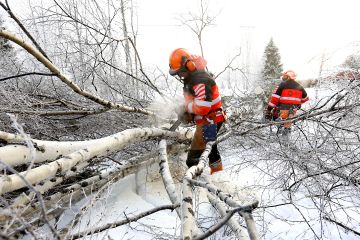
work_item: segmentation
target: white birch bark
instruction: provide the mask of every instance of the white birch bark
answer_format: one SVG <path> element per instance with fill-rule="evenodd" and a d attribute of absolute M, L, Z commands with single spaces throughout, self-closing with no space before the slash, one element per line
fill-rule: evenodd
<path fill-rule="evenodd" d="M 193 208 L 193 204 L 191 184 L 189 182 L 186 178 L 183 179 L 182 190 L 182 203 L 181 208 L 182 214 L 181 218 L 182 230 L 182 239 L 184 240 L 188 240 L 192 239 L 192 237 L 197 235 L 194 231 L 194 226 L 198 226 L 197 225 L 194 214 Z"/>
<path fill-rule="evenodd" d="M 63 176 L 57 177 L 47 180 L 46 180 L 40 184 L 39 184 L 34 187 L 39 193 L 43 194 L 51 189 L 56 186 L 62 183 L 65 179 L 76 175 L 81 170 L 90 164 L 87 162 L 83 163 L 78 165 L 76 171 L 69 171 Z M 35 193 L 30 191 L 28 194 L 24 193 L 23 193 L 14 199 L 13 204 L 10 205 L 14 208 L 18 208 L 26 206 L 35 196 Z"/>
<path fill-rule="evenodd" d="M 16 143 L 23 142 L 24 140 L 23 136 L 21 135 L 9 133 L 1 131 L 0 132 L 0 139 L 1 139 L 7 142 L 8 143 Z"/>
<path fill-rule="evenodd" d="M 242 240 L 247 240 L 250 238 L 246 235 L 245 231 L 247 231 L 234 219 L 232 218 L 231 217 L 227 223 L 227 224 L 233 231 L 237 239 Z M 227 213 L 226 212 L 226 208 L 223 202 L 220 201 L 210 193 L 207 193 L 207 196 L 209 201 L 213 206 L 216 210 L 217 209 L 220 214 L 222 218 L 226 217 Z"/>
<path fill-rule="evenodd" d="M 135 169 L 133 166 L 129 168 L 121 169 L 121 171 L 103 173 L 99 175 L 93 176 L 78 183 L 73 184 L 70 186 L 45 198 L 45 206 L 51 211 L 54 216 L 52 217 L 60 216 L 55 214 L 59 210 L 55 210 L 59 207 L 62 209 L 66 209 L 66 205 L 70 202 L 75 203 L 83 197 L 85 197 L 89 194 L 95 192 L 99 189 L 103 187 L 110 182 L 116 181 L 130 174 L 134 173 Z M 35 214 L 39 211 L 39 206 L 37 202 L 30 207 L 32 208 L 27 208 L 23 211 L 22 216 L 28 219 L 32 219 Z M 0 220 L 7 216 L 1 216 L 0 214 Z"/>
<path fill-rule="evenodd" d="M 80 149 L 91 148 L 95 146 L 100 145 L 117 135 L 117 134 L 111 136 L 99 139 L 84 141 L 69 141 L 65 142 L 51 141 L 44 141 L 40 140 L 32 139 L 33 144 L 36 150 L 35 153 L 35 158 L 34 162 L 38 163 L 46 161 L 51 161 L 74 152 Z M 27 163 L 27 159 L 31 159 L 31 151 L 24 142 L 24 139 L 19 135 L 4 132 L 0 131 L 0 138 L 10 144 L 0 148 L 0 159 L 4 162 L 11 166 L 16 166 Z M 191 139 L 193 133 L 189 130 L 183 128 L 178 131 L 180 137 L 185 137 L 182 139 Z M 0 170 L 4 167 L 0 164 Z M 12 145 L 11 143 L 17 143 Z"/>
<path fill-rule="evenodd" d="M 93 186 L 93 192 L 104 185 L 99 184 L 101 183 L 105 184 L 111 181 L 115 181 L 125 177 L 136 172 L 138 168 L 155 162 L 155 159 L 158 155 L 158 151 L 153 151 L 153 152 L 128 159 L 126 164 L 111 172 L 100 174 L 102 175 L 98 177 L 94 176 L 84 180 L 77 184 L 72 185 L 63 190 L 67 193 L 58 192 L 50 196 L 46 197 L 45 202 L 47 208 L 53 208 L 54 205 L 60 205 L 65 203 L 61 199 L 66 199 L 66 195 L 72 193 L 72 194 L 82 189 L 86 190 L 88 186 Z M 32 199 L 33 193 L 31 192 L 28 194 L 23 193 L 15 199 L 11 207 L 20 210 L 22 215 L 28 215 L 32 216 L 37 209 L 36 205 L 30 209 L 26 204 Z M 50 189 L 50 186 L 52 187 L 59 184 L 64 181 L 63 177 L 57 177 L 50 180 L 46 181 L 42 188 L 38 188 L 39 192 L 43 193 Z M 168 146 L 168 154 L 174 154 L 179 152 L 185 150 L 188 146 L 184 144 L 176 144 Z M 11 212 L 3 212 L 0 215 L 0 221 L 4 221 L 8 218 L 13 216 Z M 53 182 L 53 186 L 49 185 Z M 74 173 L 72 170 L 70 173 Z"/>
<path fill-rule="evenodd" d="M 22 173 L 31 184 L 35 184 L 48 178 L 54 177 L 58 173 L 63 173 L 69 170 L 73 167 L 82 162 L 87 161 L 94 157 L 98 157 L 106 155 L 119 150 L 130 144 L 141 140 L 145 140 L 154 137 L 172 137 L 185 140 L 189 137 L 188 132 L 173 132 L 155 128 L 144 128 L 142 129 L 129 129 L 114 135 L 104 138 L 95 145 L 79 150 L 48 164 L 46 164 Z M 0 179 L 0 194 L 16 190 L 26 186 L 19 176 L 13 175 L 8 176 L 2 176 Z"/>
<path fill-rule="evenodd" d="M 70 191 L 66 194 L 58 193 L 54 194 L 51 199 L 52 205 L 47 202 L 45 204 L 48 209 L 46 213 L 49 220 L 51 220 L 61 215 L 69 206 L 65 206 L 69 203 L 74 203 L 78 201 L 104 186 L 108 181 L 107 179 L 102 179 L 95 182 L 91 185 L 84 187 L 78 187 L 76 190 Z M 36 204 L 28 209 L 21 215 L 27 219 L 30 224 L 35 225 L 42 221 L 38 216 L 39 206 Z M 10 237 L 23 232 L 25 226 L 21 226 L 9 234 Z M 72 187 L 75 189 L 75 186 Z M 0 217 L 1 220 L 1 214 Z"/>
<path fill-rule="evenodd" d="M 238 208 L 241 215 L 244 219 L 246 223 L 249 236 L 251 240 L 256 240 L 260 239 L 256 228 L 256 225 L 253 218 L 251 213 L 253 209 L 254 209 L 258 206 L 259 202 L 256 200 L 253 202 L 247 205 L 242 205 L 237 202 L 233 199 L 232 198 L 230 194 L 224 192 L 220 189 L 218 188 L 214 185 L 210 183 L 203 182 L 188 178 L 187 180 L 192 184 L 198 186 L 202 187 L 206 189 L 213 194 L 218 197 L 225 203 L 230 206 L 234 208 Z"/>
<path fill-rule="evenodd" d="M 212 145 L 216 142 L 208 142 L 205 149 L 200 158 L 198 165 L 192 167 L 188 169 L 183 180 L 182 189 L 182 206 L 181 204 L 182 216 L 181 220 L 182 222 L 182 239 L 187 240 L 191 239 L 199 233 L 194 232 L 194 226 L 198 226 L 197 225 L 194 214 L 193 208 L 192 189 L 189 180 L 201 175 L 207 163 L 207 159 L 210 152 Z"/>
<path fill-rule="evenodd" d="M 167 153 L 166 149 L 167 147 L 166 140 L 162 139 L 159 143 L 159 159 L 160 173 L 162 177 L 165 189 L 168 194 L 169 197 L 172 204 L 178 204 L 180 203 L 180 199 L 175 186 L 170 170 L 167 157 Z M 179 208 L 175 209 L 180 219 L 181 219 L 181 212 Z"/>

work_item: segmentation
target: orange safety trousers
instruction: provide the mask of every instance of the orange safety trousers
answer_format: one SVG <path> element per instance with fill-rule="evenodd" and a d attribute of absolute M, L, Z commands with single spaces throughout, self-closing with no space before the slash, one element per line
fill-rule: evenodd
<path fill-rule="evenodd" d="M 202 154 L 205 149 L 206 145 L 206 141 L 204 140 L 203 133 L 203 127 L 206 123 L 196 124 L 196 129 L 192 140 L 190 150 L 188 153 L 187 159 L 186 163 L 188 167 L 194 166 L 198 164 L 200 159 L 201 154 Z M 217 147 L 217 144 L 214 144 L 208 157 L 209 162 L 210 172 L 211 174 L 215 172 L 217 172 L 223 170 L 223 167 L 221 157 Z M 223 123 L 217 123 L 217 130 L 218 132 L 220 128 L 222 124 Z"/>
<path fill-rule="evenodd" d="M 289 111 L 291 110 L 280 110 L 280 117 L 283 122 L 284 120 L 284 128 L 291 128 L 292 122 L 292 120 L 291 119 L 295 117 L 297 109 L 292 109 L 294 110 Z"/>

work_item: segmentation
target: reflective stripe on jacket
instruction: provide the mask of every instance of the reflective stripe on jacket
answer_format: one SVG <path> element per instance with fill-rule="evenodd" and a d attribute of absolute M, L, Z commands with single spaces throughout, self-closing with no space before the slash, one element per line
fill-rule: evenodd
<path fill-rule="evenodd" d="M 222 122 L 225 120 L 224 115 L 222 109 L 221 97 L 217 86 L 214 79 L 205 71 L 198 71 L 191 73 L 191 75 L 184 80 L 184 91 L 185 103 L 186 111 L 195 115 L 194 120 L 196 124 L 202 123 L 210 113 L 215 113 L 213 118 L 214 122 Z"/>
<path fill-rule="evenodd" d="M 286 108 L 286 106 L 295 106 L 293 105 L 299 106 L 309 100 L 309 99 L 305 90 L 300 84 L 293 80 L 285 80 L 287 81 L 282 81 L 276 88 L 274 91 L 268 104 L 269 107 L 272 108 L 279 106 L 282 106 Z"/>

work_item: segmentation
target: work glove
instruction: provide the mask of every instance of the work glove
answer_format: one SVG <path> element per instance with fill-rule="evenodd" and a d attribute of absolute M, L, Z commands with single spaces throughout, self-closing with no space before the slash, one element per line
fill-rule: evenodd
<path fill-rule="evenodd" d="M 177 108 L 176 106 L 174 110 L 175 112 L 178 116 L 184 114 L 182 113 L 186 112 L 185 105 L 184 104 L 180 104 L 182 105 L 178 105 Z"/>
<path fill-rule="evenodd" d="M 193 120 L 194 115 L 187 112 L 186 113 L 185 105 L 182 104 L 175 108 L 175 111 L 177 115 L 178 119 L 179 120 L 183 123 L 186 124 L 191 123 Z"/>
<path fill-rule="evenodd" d="M 264 116 L 266 120 L 271 121 L 273 117 L 272 111 L 271 110 L 267 110 L 265 113 L 265 116 Z"/>
<path fill-rule="evenodd" d="M 178 114 L 178 121 L 179 119 L 182 123 L 187 124 L 193 122 L 194 119 L 194 115 L 193 114 L 186 112 L 181 113 L 183 114 Z"/>

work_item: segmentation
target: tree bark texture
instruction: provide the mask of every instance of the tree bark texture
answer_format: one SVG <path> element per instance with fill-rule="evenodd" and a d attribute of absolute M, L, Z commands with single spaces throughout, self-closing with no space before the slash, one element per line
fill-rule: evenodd
<path fill-rule="evenodd" d="M 140 128 L 136 129 L 129 129 L 119 133 L 102 139 L 96 140 L 97 144 L 89 144 L 91 145 L 67 155 L 57 160 L 22 173 L 31 184 L 35 184 L 48 178 L 52 178 L 58 174 L 67 172 L 73 167 L 81 163 L 89 160 L 95 157 L 100 157 L 120 150 L 129 144 L 155 137 L 171 137 L 185 140 L 191 138 L 192 133 L 187 131 L 185 132 L 173 132 L 155 128 Z M 17 175 L 10 175 L 0 177 L 0 194 L 13 191 L 25 187 L 24 183 Z M 87 144 L 85 140 L 85 147 Z"/>

